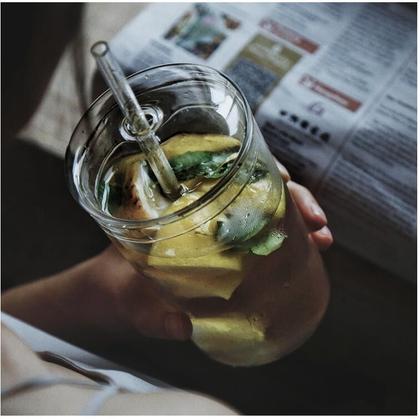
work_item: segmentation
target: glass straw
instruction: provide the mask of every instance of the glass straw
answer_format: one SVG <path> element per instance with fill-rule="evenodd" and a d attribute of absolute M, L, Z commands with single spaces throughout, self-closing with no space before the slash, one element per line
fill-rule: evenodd
<path fill-rule="evenodd" d="M 91 48 L 91 52 L 95 59 L 101 73 L 111 90 L 130 127 L 130 134 L 134 135 L 144 155 L 159 183 L 165 195 L 173 200 L 177 199 L 183 192 L 183 188 L 179 183 L 171 167 L 167 158 L 159 144 L 159 139 L 151 129 L 146 117 L 133 92 L 121 68 L 116 60 L 113 56 L 106 41 L 98 41 Z"/>

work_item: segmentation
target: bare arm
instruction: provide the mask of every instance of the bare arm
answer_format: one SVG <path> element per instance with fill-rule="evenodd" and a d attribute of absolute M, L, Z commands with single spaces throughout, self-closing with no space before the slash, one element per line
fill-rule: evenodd
<path fill-rule="evenodd" d="M 196 415 L 206 414 L 211 415 L 229 415 L 235 413 L 231 408 L 206 396 L 179 390 L 162 390 L 157 392 L 142 394 L 120 392 L 107 400 L 101 407 L 98 413 L 102 414 L 135 415 L 143 414 L 154 415 L 158 414 L 165 415 L 171 414 Z M 8 415 L 15 415 L 80 414 L 89 401 L 98 393 L 98 389 L 77 385 L 61 384 L 49 385 L 51 386 L 29 388 L 15 394 L 2 398 L 2 413 Z M 12 332 L 2 325 L 2 368 L 1 372 L 2 388 L 8 388 L 33 378 L 45 377 L 52 373 L 55 377 L 68 378 L 81 383 L 94 383 L 90 379 L 63 366 L 43 361 Z"/>
<path fill-rule="evenodd" d="M 97 256 L 56 275 L 8 290 L 2 295 L 2 309 L 14 316 L 64 339 L 81 344 L 85 342 L 98 344 L 109 339 L 134 340 L 138 334 L 154 337 L 182 340 L 188 339 L 191 334 L 191 324 L 187 316 L 166 300 L 156 284 L 136 272 L 126 260 L 111 246 Z M 289 180 L 288 187 L 306 223 L 310 239 L 322 250 L 328 248 L 332 242 L 332 237 L 324 214 L 310 192 L 305 188 Z"/>
<path fill-rule="evenodd" d="M 139 333 L 150 336 L 183 340 L 189 338 L 191 331 L 191 324 L 188 317 L 164 299 L 154 284 L 136 272 L 111 246 L 99 255 L 61 273 L 6 291 L 2 297 L 2 309 L 16 317 L 62 338 L 80 343 L 86 340 L 97 343 L 110 338 L 133 339 Z M 4 76 L 8 82 L 5 91 L 5 103 L 17 104 L 18 108 L 7 106 L 3 137 L 13 136 L 31 116 L 45 91 L 48 82 L 65 46 L 73 36 L 80 20 L 81 6 L 73 4 L 48 5 L 37 4 L 31 6 L 8 5 L 2 18 L 9 41 L 5 44 L 6 66 Z M 326 225 L 326 218 L 308 190 L 290 181 L 289 188 L 307 224 L 310 237 L 321 250 L 332 244 L 332 237 Z M 287 181 L 289 175 L 280 164 L 282 174 Z"/>
<path fill-rule="evenodd" d="M 191 326 L 188 317 L 166 301 L 152 282 L 140 275 L 111 246 L 97 256 L 58 274 L 8 290 L 2 296 L 2 309 L 8 313 L 59 337 L 80 343 L 87 340 L 98 343 L 109 338 L 133 339 L 139 333 L 149 336 L 182 340 L 190 338 Z"/>

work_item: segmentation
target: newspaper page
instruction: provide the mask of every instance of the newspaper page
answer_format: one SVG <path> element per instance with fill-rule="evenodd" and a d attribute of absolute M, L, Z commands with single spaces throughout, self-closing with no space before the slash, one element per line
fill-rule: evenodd
<path fill-rule="evenodd" d="M 406 279 L 415 280 L 416 270 L 416 77 L 416 13 L 406 6 L 394 4 L 338 3 L 204 3 L 152 4 L 131 21 L 112 41 L 113 50 L 127 72 L 135 72 L 147 67 L 172 62 L 189 62 L 206 64 L 221 70 L 238 84 L 248 100 L 263 134 L 272 151 L 289 170 L 294 178 L 311 189 L 326 210 L 336 241 L 376 264 Z"/>

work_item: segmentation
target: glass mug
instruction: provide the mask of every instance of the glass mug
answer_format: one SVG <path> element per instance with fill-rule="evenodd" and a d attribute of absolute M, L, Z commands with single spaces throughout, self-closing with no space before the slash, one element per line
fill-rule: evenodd
<path fill-rule="evenodd" d="M 236 85 L 220 72 L 206 66 L 187 64 L 171 64 L 148 69 L 130 76 L 129 82 L 151 125 L 162 142 L 162 146 L 179 180 L 190 191 L 172 203 L 160 195 L 156 184 L 110 92 L 105 92 L 92 104 L 75 129 L 66 153 L 66 171 L 72 195 L 97 222 L 126 259 L 143 275 L 159 284 L 162 293 L 190 316 L 193 327 L 192 341 L 214 360 L 233 366 L 251 366 L 269 363 L 296 349 L 313 333 L 325 312 L 329 296 L 328 280 L 318 251 L 308 237 L 306 228 L 254 119 L 247 101 Z"/>

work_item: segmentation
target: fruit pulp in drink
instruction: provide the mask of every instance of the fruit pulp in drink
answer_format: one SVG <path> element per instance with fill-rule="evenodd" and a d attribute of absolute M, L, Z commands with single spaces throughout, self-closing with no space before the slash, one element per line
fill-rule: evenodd
<path fill-rule="evenodd" d="M 312 332 L 322 310 L 310 302 L 316 292 L 313 284 L 305 289 L 305 280 L 310 274 L 307 270 L 306 259 L 315 257 L 308 244 L 301 221 L 278 174 L 271 171 L 257 158 L 252 167 L 233 180 L 237 185 L 200 205 L 194 211 L 182 212 L 204 199 L 229 172 L 237 159 L 241 144 L 235 137 L 211 134 L 178 134 L 163 143 L 163 147 L 178 180 L 185 186 L 187 192 L 174 201 L 168 200 L 163 194 L 142 153 L 133 153 L 114 160 L 99 174 L 97 196 L 103 211 L 119 219 L 134 221 L 157 220 L 170 215 L 175 217 L 169 222 L 131 229 L 127 237 L 111 237 L 123 255 L 139 272 L 159 284 L 162 291 L 190 316 L 193 326 L 193 341 L 212 358 L 226 364 L 237 366 L 261 365 L 272 361 L 296 347 Z"/>

